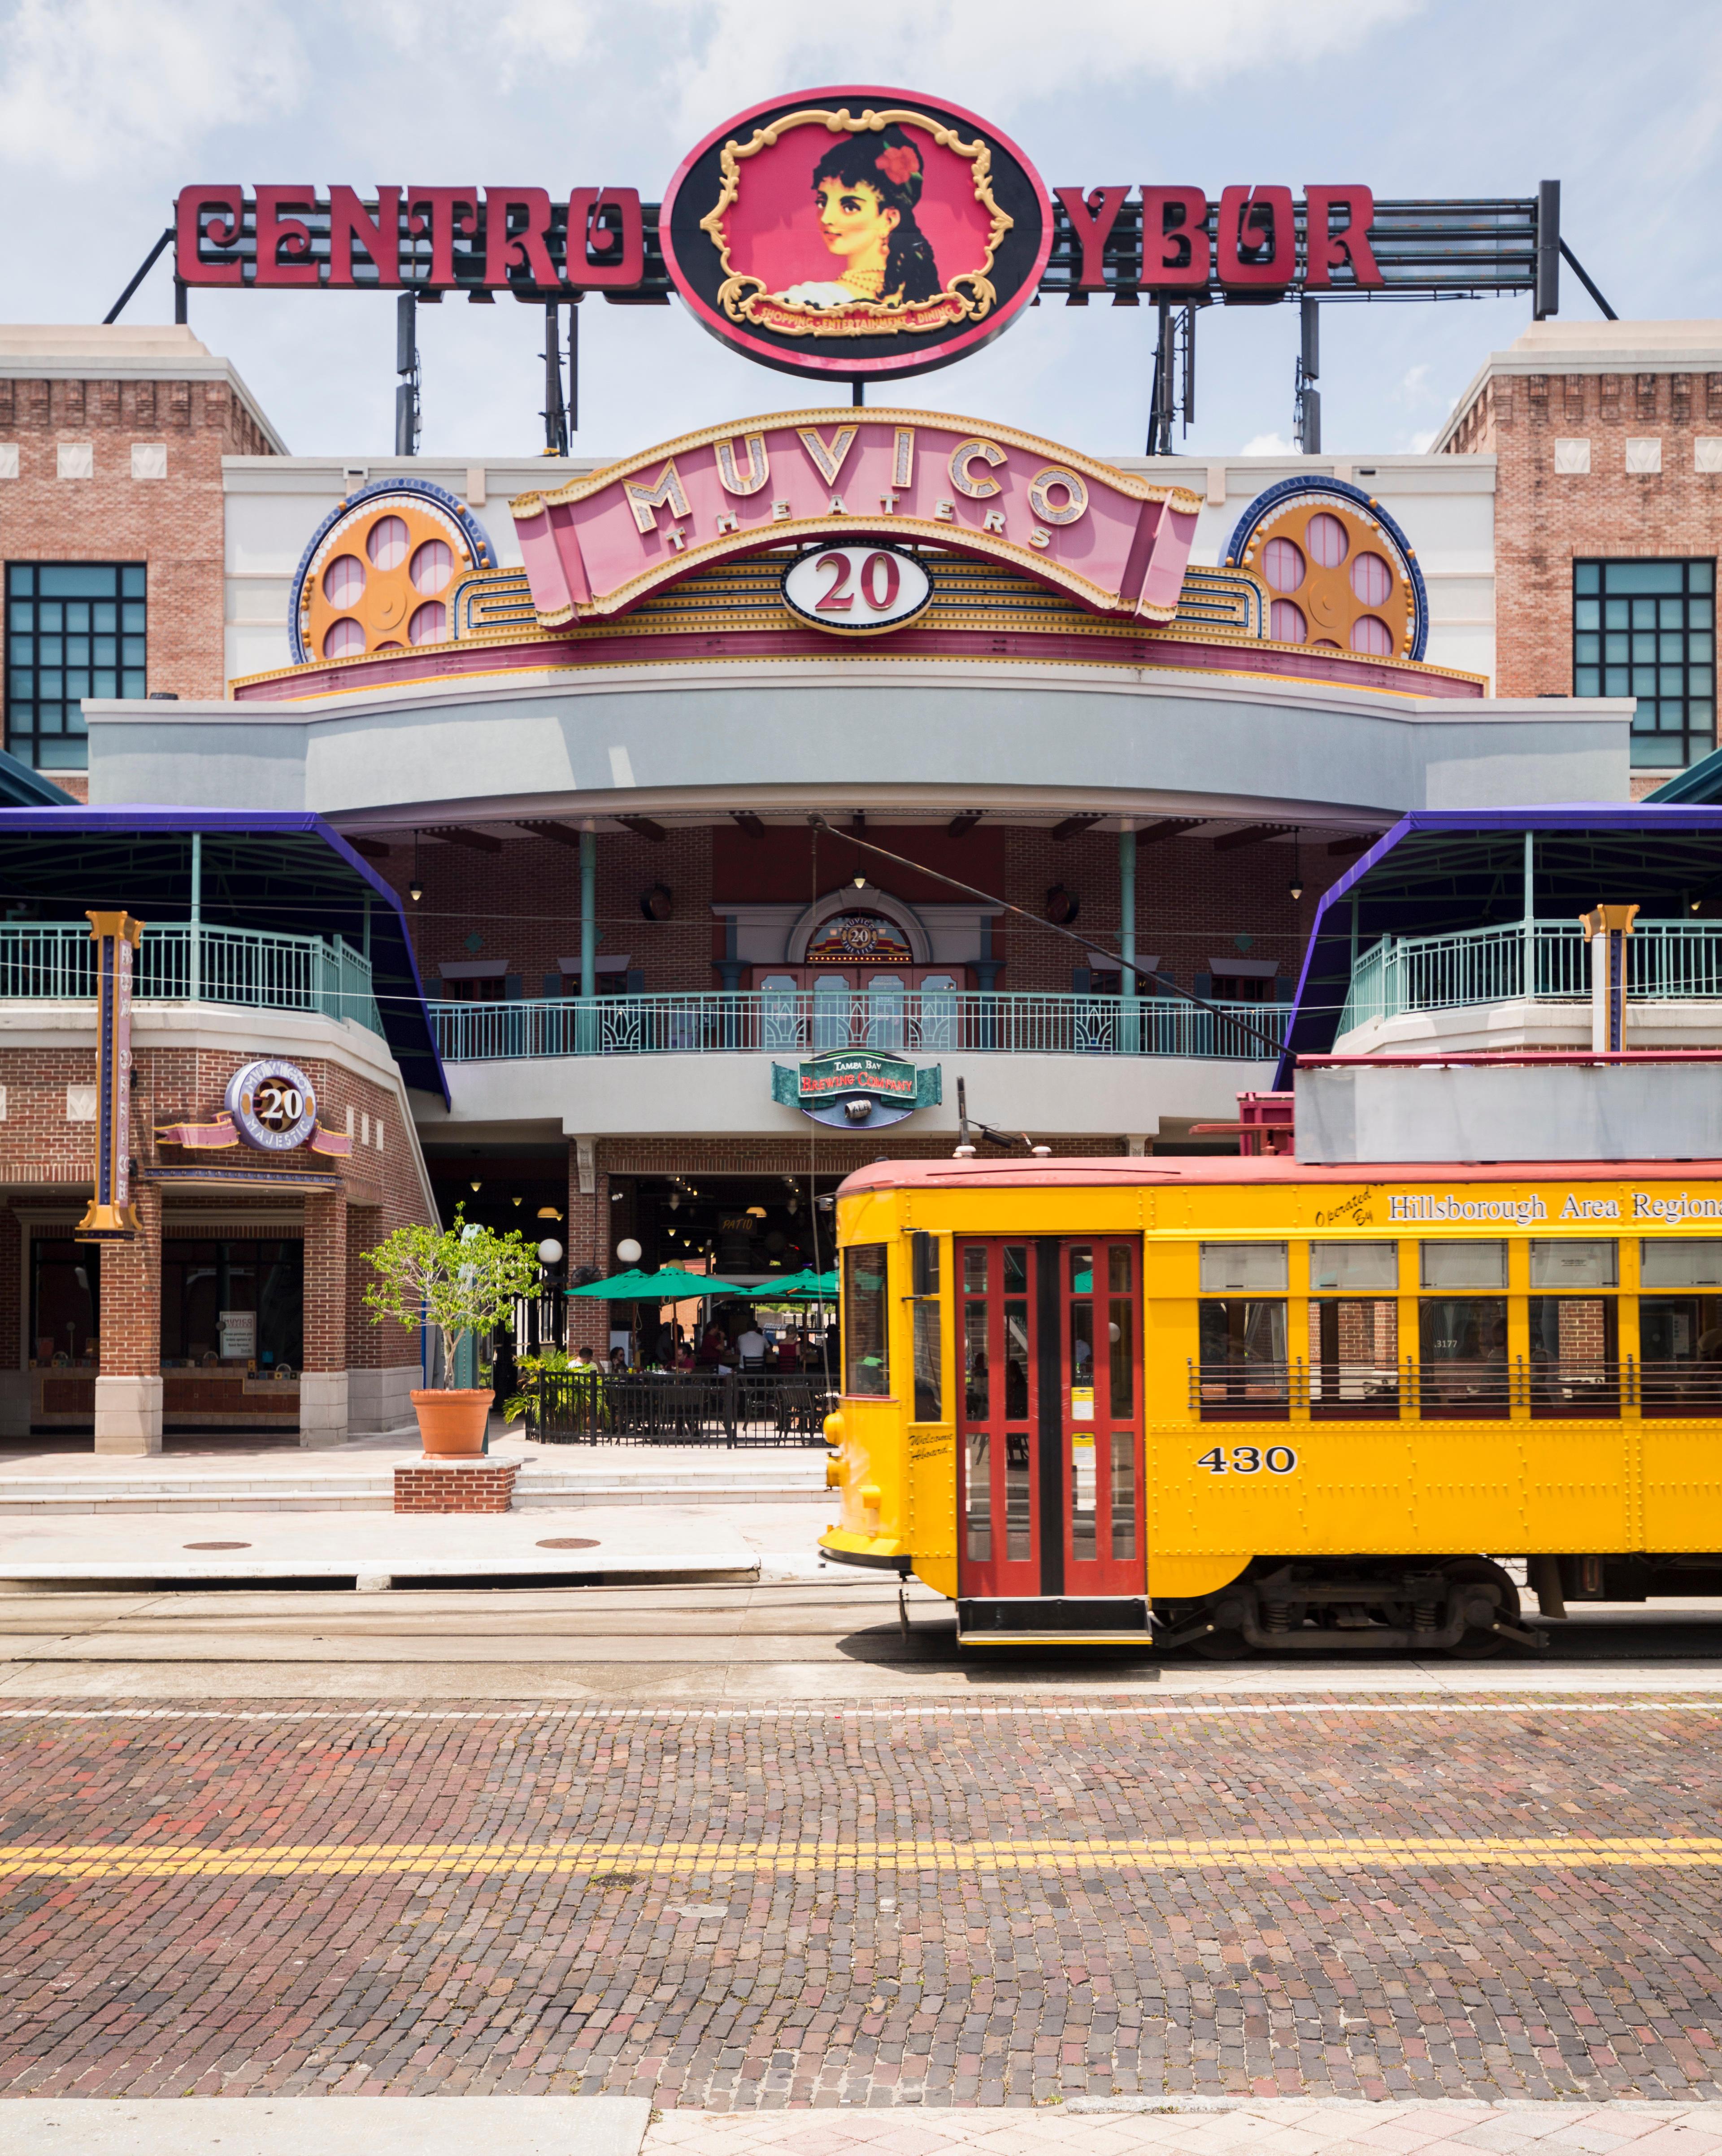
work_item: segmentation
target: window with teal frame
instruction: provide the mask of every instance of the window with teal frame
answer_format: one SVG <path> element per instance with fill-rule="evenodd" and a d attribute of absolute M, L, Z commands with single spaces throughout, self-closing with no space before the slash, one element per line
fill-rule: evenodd
<path fill-rule="evenodd" d="M 5 745 L 12 755 L 40 770 L 83 770 L 88 764 L 83 698 L 142 697 L 146 695 L 146 569 L 145 564 L 10 562 L 5 567 Z"/>
<path fill-rule="evenodd" d="M 1573 693 L 1579 696 L 1635 697 L 1637 705 L 1632 727 L 1632 765 L 1637 768 L 1684 768 L 1715 749 L 1714 561 L 1711 559 L 1576 560 L 1573 568 Z"/>

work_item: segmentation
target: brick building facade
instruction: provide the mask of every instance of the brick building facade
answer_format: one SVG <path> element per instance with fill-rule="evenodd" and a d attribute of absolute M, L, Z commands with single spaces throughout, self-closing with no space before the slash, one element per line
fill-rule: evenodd
<path fill-rule="evenodd" d="M 1495 532 L 1496 651 L 1499 694 L 1545 696 L 1584 693 L 1575 647 L 1576 564 L 1583 562 L 1710 563 L 1722 550 L 1722 331 L 1711 322 L 1548 322 L 1535 324 L 1505 352 L 1492 354 L 1466 390 L 1436 447 L 1453 454 L 1488 454 L 1496 458 Z M 1688 668 L 1677 693 L 1700 709 L 1682 729 L 1678 751 L 1641 711 L 1635 728 L 1632 793 L 1641 797 L 1715 744 L 1713 647 L 1691 660 L 1704 678 L 1694 692 Z M 1643 679 L 1650 656 L 1620 655 L 1632 678 L 1610 685 L 1605 660 L 1596 691 L 1657 701 L 1661 683 Z M 1681 622 L 1680 629 L 1704 637 L 1704 626 Z"/>
<path fill-rule="evenodd" d="M 143 1238 L 105 1257 L 100 1382 L 135 1389 L 134 1438 L 220 1410 L 170 1341 L 176 1228 L 292 1243 L 303 1279 L 297 1365 L 302 1435 L 402 1418 L 417 1343 L 384 1340 L 362 1317 L 363 1250 L 399 1219 L 464 1216 L 559 1245 L 549 1285 L 632 1262 L 696 1265 L 749 1283 L 830 1255 L 818 1208 L 845 1174 L 880 1157 L 948 1152 L 961 1079 L 972 1116 L 1063 1155 L 1230 1145 L 1196 1128 L 1260 1084 L 1322 896 L 1401 810 L 1511 779 L 1523 798 L 1594 798 L 1626 785 L 1615 737 L 1540 701 L 1547 684 L 1515 645 L 1501 673 L 1524 706 L 1489 696 L 1488 483 L 1501 476 L 1500 524 L 1520 586 L 1548 552 L 1502 431 L 1455 471 L 1452 458 L 1207 471 L 1199 549 L 1238 619 L 1193 613 L 1156 664 L 1125 644 L 1116 622 L 1040 619 L 1033 582 L 977 586 L 935 645 L 813 649 L 757 595 L 691 644 L 674 607 L 634 621 L 624 660 L 526 648 L 540 632 L 504 495 L 539 484 L 538 471 L 289 459 L 229 368 L 183 331 L 0 331 L 0 550 L 19 591 L 6 670 L 16 750 L 76 784 L 74 734 L 44 716 L 54 696 L 91 700 L 93 798 L 323 815 L 398 901 L 430 1011 L 397 972 L 387 993 L 436 1034 L 449 1094 L 388 1086 L 307 1038 L 294 1050 L 356 1142 L 332 1188 L 305 1190 L 291 1221 L 259 1194 L 167 1194 L 141 1154 Z M 1428 591 L 1443 654 L 1282 634 L 1252 594 L 1222 583 L 1235 521 L 1286 488 L 1324 486 L 1362 567 Z M 402 573 L 442 624 L 418 657 L 392 633 L 330 684 L 259 675 L 228 701 L 228 675 L 284 660 L 305 562 L 315 595 Z M 141 567 L 148 608 L 146 683 L 49 677 L 40 565 Z M 28 1310 L 38 1230 L 59 1227 L 86 1161 L 64 1127 L 70 1075 L 21 1068 L 13 1234 L 0 1213 L 0 1302 Z M 909 1121 L 857 1132 L 799 1116 L 792 1064 L 838 1045 L 906 1056 L 941 1084 Z M 201 1054 L 140 1036 L 139 1084 L 151 1123 L 208 1111 L 242 1045 Z M 417 582 L 426 525 L 458 495 L 485 526 L 460 526 L 501 627 L 475 629 L 453 584 Z M 16 1359 L 14 1418 L 70 1417 L 83 1376 L 40 1355 L 41 1331 L 0 1311 L 0 1369 Z M 812 937 L 837 911 L 894 921 L 914 947 L 870 960 Z M 1221 1012 L 1158 991 L 1151 1029 L 1110 961 L 1126 931 L 1170 983 Z M 1397 512 L 1406 517 L 1419 569 L 1371 556 Z M 603 1347 L 608 1312 L 574 1304 L 570 1342 Z M 602 1025 L 577 1001 L 589 937 Z M 1129 484 L 1188 481 L 1135 460 Z"/>
<path fill-rule="evenodd" d="M 312 1445 L 406 1419 L 407 1389 L 419 1382 L 419 1342 L 397 1327 L 373 1325 L 361 1300 L 371 1274 L 363 1256 L 396 1227 L 428 1217 L 433 1208 L 404 1094 L 385 1050 L 357 1053 L 323 1021 L 260 1012 L 252 1044 L 194 1045 L 197 1019 L 183 1010 L 166 1019 L 141 1005 L 134 1019 L 132 1141 L 139 1235 L 134 1241 L 76 1248 L 72 1261 L 90 1278 L 90 1326 L 64 1343 L 46 1316 L 41 1270 L 44 1247 L 64 1265 L 92 1182 L 95 1062 L 94 1025 L 39 1009 L 33 1039 L 13 1024 L 0 1039 L 0 1435 L 96 1428 L 99 1450 L 159 1450 L 163 1428 L 274 1428 Z M 175 1251 L 261 1241 L 301 1251 L 302 1307 L 295 1314 L 300 1352 L 288 1380 L 273 1376 L 268 1357 L 223 1355 L 224 1341 L 206 1323 L 202 1341 L 167 1337 L 163 1313 L 163 1265 Z M 230 1075 L 263 1051 L 288 1054 L 312 1084 L 323 1126 L 354 1139 L 348 1157 L 186 1152 L 156 1135 L 161 1127 L 216 1115 Z"/>
<path fill-rule="evenodd" d="M 121 665 L 123 654 L 60 653 L 67 675 L 90 675 L 90 683 L 42 681 L 62 669 L 20 664 L 44 655 L 7 649 L 14 616 L 9 603 L 0 627 L 0 665 L 7 669 L 8 748 L 82 798 L 85 747 L 77 705 L 83 696 L 131 692 L 126 675 L 144 674 L 144 693 L 187 697 L 223 694 L 224 456 L 278 454 L 284 447 L 235 371 L 182 326 L 0 326 L 0 551 L 8 574 L 8 598 L 23 606 L 38 599 L 17 573 L 33 564 L 142 566 L 146 649 L 141 667 Z M 118 670 L 119 683 L 95 678 Z"/>

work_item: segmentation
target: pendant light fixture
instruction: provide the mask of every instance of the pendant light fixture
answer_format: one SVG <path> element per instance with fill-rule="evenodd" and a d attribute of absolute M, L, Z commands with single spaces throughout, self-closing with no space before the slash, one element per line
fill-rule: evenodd
<path fill-rule="evenodd" d="M 419 870 L 419 834 L 416 828 L 413 834 L 413 871 L 409 887 L 409 898 L 416 904 L 423 899 L 423 889 Z"/>
<path fill-rule="evenodd" d="M 1289 888 L 1289 896 L 1294 903 L 1301 900 L 1304 890 L 1300 863 L 1300 832 L 1294 829 L 1294 870 Z"/>

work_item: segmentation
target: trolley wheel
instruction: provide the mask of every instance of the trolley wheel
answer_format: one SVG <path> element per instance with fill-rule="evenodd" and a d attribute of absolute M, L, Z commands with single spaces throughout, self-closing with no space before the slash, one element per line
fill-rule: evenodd
<path fill-rule="evenodd" d="M 1489 1559 L 1476 1557 L 1453 1560 L 1442 1567 L 1443 1578 L 1453 1584 L 1490 1584 L 1498 1589 L 1499 1615 L 1515 1625 L 1520 1620 L 1520 1604 L 1518 1588 L 1503 1568 Z M 1458 1642 L 1446 1651 L 1454 1659 L 1477 1660 L 1490 1658 L 1502 1652 L 1507 1642 L 1492 1628 L 1468 1627 Z"/>

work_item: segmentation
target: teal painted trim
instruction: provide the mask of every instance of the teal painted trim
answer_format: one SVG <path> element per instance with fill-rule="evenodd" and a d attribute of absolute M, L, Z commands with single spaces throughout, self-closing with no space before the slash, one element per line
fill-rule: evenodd
<path fill-rule="evenodd" d="M 1722 749 L 1719 749 L 1663 783 L 1643 798 L 1643 805 L 1653 803 L 1704 803 L 1722 802 Z"/>

